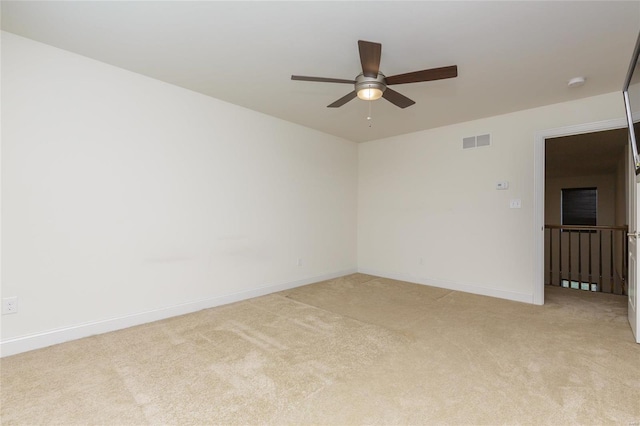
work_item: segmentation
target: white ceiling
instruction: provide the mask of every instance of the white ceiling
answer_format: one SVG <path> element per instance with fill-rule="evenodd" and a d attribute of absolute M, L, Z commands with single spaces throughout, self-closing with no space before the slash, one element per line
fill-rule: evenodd
<path fill-rule="evenodd" d="M 280 118 L 355 141 L 366 141 L 569 100 L 620 90 L 640 26 L 640 2 L 634 1 L 435 2 L 345 2 L 137 1 L 70 1 L 2 1 L 2 26 L 4 30 Z M 381 72 L 390 75 L 456 64 L 460 75 L 454 79 L 394 86 L 395 90 L 415 100 L 417 104 L 402 110 L 383 99 L 372 103 L 373 126 L 367 127 L 368 102 L 356 99 L 335 110 L 325 106 L 351 91 L 351 85 L 290 81 L 291 74 L 353 79 L 361 71 L 357 47 L 357 39 L 382 43 Z M 569 89 L 566 81 L 578 76 L 587 77 L 585 86 Z"/>

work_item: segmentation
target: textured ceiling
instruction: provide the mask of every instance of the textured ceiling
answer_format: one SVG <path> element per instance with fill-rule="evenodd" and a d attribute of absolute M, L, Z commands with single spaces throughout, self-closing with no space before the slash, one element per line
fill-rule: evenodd
<path fill-rule="evenodd" d="M 514 111 L 620 90 L 640 26 L 640 3 L 624 1 L 446 2 L 302 2 L 74 1 L 70 2 L 2 1 L 2 29 L 23 36 L 264 113 L 354 141 L 366 141 Z M 396 90 L 417 102 L 403 111 L 383 99 L 372 103 L 372 127 L 367 125 L 369 103 L 356 99 L 335 110 L 325 106 L 352 90 L 350 85 L 291 81 L 291 74 L 353 79 L 360 71 L 357 43 L 359 39 L 382 43 L 381 71 L 387 75 L 458 64 L 459 76 L 455 79 L 393 86 Z M 566 81 L 575 76 L 586 76 L 587 84 L 570 90 Z"/>

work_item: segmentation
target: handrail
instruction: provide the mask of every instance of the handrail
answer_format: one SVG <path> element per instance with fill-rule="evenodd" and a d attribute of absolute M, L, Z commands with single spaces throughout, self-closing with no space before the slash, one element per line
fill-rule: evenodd
<path fill-rule="evenodd" d="M 628 226 L 624 225 L 618 226 L 604 226 L 600 225 L 594 226 L 588 226 L 566 225 L 545 225 L 545 229 L 555 229 L 578 230 L 627 230 Z"/>
<path fill-rule="evenodd" d="M 626 294 L 628 240 L 627 236 L 628 226 L 606 226 L 554 225 L 548 224 L 544 226 L 545 231 L 545 255 L 548 260 L 545 274 L 550 285 L 558 285 L 576 287 L 583 289 L 620 294 Z"/>

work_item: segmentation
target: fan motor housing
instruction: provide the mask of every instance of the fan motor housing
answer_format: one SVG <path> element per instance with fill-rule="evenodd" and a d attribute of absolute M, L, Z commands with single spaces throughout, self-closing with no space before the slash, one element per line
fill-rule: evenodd
<path fill-rule="evenodd" d="M 376 77 L 368 77 L 361 73 L 355 78 L 356 82 L 354 86 L 356 92 L 365 89 L 377 89 L 383 92 L 386 88 L 385 77 L 380 71 Z"/>

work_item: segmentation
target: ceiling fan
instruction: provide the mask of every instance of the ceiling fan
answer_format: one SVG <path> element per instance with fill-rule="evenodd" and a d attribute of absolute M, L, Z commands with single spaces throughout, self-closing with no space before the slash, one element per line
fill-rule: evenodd
<path fill-rule="evenodd" d="M 291 80 L 336 83 L 354 84 L 354 90 L 348 94 L 327 106 L 333 108 L 340 107 L 356 97 L 365 100 L 375 100 L 382 97 L 400 108 L 405 108 L 415 104 L 413 100 L 389 88 L 390 85 L 420 82 L 451 78 L 457 77 L 457 65 L 418 71 L 387 77 L 379 71 L 381 56 L 381 44 L 373 42 L 359 40 L 358 43 L 362 72 L 353 80 L 292 75 Z"/>

